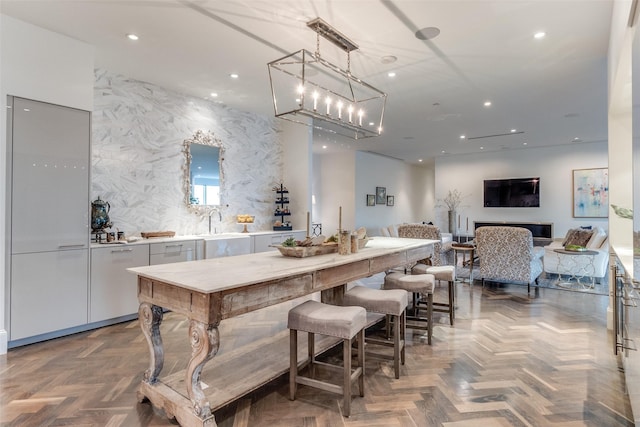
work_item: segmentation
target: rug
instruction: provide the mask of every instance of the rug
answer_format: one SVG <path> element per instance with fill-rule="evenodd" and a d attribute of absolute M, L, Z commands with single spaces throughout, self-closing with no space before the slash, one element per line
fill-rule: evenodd
<path fill-rule="evenodd" d="M 608 286 L 608 275 L 603 278 L 598 282 L 592 283 L 590 278 L 584 278 L 577 283 L 575 279 L 570 279 L 566 274 L 561 277 L 556 274 L 543 272 L 538 279 L 538 287 L 542 288 L 555 289 L 563 291 L 587 293 L 599 295 L 608 295 L 609 291 Z M 458 279 L 463 280 L 468 282 L 469 276 L 469 268 L 458 266 L 456 273 Z M 481 282 L 479 272 L 479 266 L 474 265 L 474 284 L 478 286 Z M 493 283 L 486 280 L 485 283 Z"/>

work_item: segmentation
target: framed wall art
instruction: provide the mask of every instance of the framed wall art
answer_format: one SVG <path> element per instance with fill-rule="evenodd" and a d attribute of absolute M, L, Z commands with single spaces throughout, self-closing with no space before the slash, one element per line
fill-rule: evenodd
<path fill-rule="evenodd" d="M 383 205 L 387 203 L 386 196 L 386 187 L 376 187 L 376 204 L 383 204 Z"/>
<path fill-rule="evenodd" d="M 387 197 L 387 206 L 394 206 L 394 196 L 390 196 L 392 195 L 388 196 Z"/>
<path fill-rule="evenodd" d="M 596 168 L 592 169 L 579 169 L 573 170 L 572 190 L 573 194 L 573 217 L 578 218 L 608 218 L 609 202 L 608 173 L 608 168 Z"/>
<path fill-rule="evenodd" d="M 375 206 L 376 202 L 376 196 L 373 194 L 367 194 L 366 197 L 366 206 Z"/>

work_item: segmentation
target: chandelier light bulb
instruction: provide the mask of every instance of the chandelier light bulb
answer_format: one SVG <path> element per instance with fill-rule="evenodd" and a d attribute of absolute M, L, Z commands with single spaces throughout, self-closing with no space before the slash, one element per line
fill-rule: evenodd
<path fill-rule="evenodd" d="M 298 85 L 297 89 L 297 93 L 299 94 L 303 94 L 304 92 L 304 85 L 300 84 L 301 85 Z"/>
<path fill-rule="evenodd" d="M 325 100 L 326 106 L 326 115 L 330 115 L 330 108 L 332 100 L 331 99 L 328 95 Z"/>
<path fill-rule="evenodd" d="M 364 113 L 364 112 L 361 108 L 358 112 L 359 122 L 359 126 L 362 126 L 362 121 Z"/>
<path fill-rule="evenodd" d="M 342 111 L 343 105 L 342 101 L 338 101 L 337 105 L 338 111 L 338 119 L 341 120 L 342 116 Z"/>
<path fill-rule="evenodd" d="M 313 94 L 313 110 L 316 111 L 317 109 L 317 102 L 319 97 L 319 93 L 316 91 L 314 91 Z"/>
<path fill-rule="evenodd" d="M 352 123 L 352 114 L 354 110 L 354 109 L 352 105 L 349 105 L 348 110 L 348 119 L 349 123 Z"/>

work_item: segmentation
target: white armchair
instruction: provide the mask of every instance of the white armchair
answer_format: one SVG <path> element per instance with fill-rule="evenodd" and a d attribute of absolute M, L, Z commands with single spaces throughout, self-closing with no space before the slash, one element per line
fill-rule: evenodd
<path fill-rule="evenodd" d="M 556 240 L 549 245 L 544 247 L 544 270 L 546 273 L 575 275 L 581 277 L 589 277 L 600 283 L 603 277 L 607 274 L 607 270 L 609 261 L 609 250 L 608 237 L 606 231 L 600 227 L 595 227 L 591 230 L 573 229 L 568 231 L 567 234 L 563 240 Z M 563 249 L 568 244 L 578 244 L 587 248 L 588 250 L 597 252 L 597 255 L 578 255 L 566 254 L 555 252 L 556 249 Z"/>

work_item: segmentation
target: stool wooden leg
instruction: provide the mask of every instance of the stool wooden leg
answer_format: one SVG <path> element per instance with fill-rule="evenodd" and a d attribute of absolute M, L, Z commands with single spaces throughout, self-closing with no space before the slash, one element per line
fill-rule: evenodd
<path fill-rule="evenodd" d="M 401 321 L 400 316 L 393 316 L 394 322 L 394 364 L 395 378 L 398 379 L 400 378 L 400 353 L 401 331 Z"/>
<path fill-rule="evenodd" d="M 427 296 L 427 308 L 428 330 L 428 345 L 432 345 L 433 320 L 433 293 L 428 293 Z"/>
<path fill-rule="evenodd" d="M 308 335 L 308 351 L 309 369 L 309 373 L 310 377 L 314 378 L 315 376 L 315 336 L 314 334 L 309 332 Z"/>
<path fill-rule="evenodd" d="M 401 314 L 400 318 L 401 326 L 401 341 L 402 345 L 401 352 L 401 364 L 404 365 L 405 363 L 405 351 L 406 323 L 406 310 Z"/>
<path fill-rule="evenodd" d="M 290 332 L 290 369 L 289 388 L 290 400 L 295 400 L 296 391 L 297 387 L 296 379 L 297 375 L 297 330 L 291 329 Z"/>
<path fill-rule="evenodd" d="M 344 366 L 343 377 L 343 412 L 344 416 L 349 417 L 350 415 L 351 393 L 351 341 L 348 339 L 343 339 L 343 362 Z M 360 348 L 360 344 L 358 344 L 358 356 L 363 353 L 363 349 Z"/>
<path fill-rule="evenodd" d="M 365 394 L 364 389 L 365 362 L 365 353 L 364 349 L 365 337 L 365 333 L 364 329 L 359 332 L 358 337 L 358 365 L 361 369 L 359 379 L 359 386 L 360 396 L 364 397 Z"/>
<path fill-rule="evenodd" d="M 449 288 L 449 309 L 450 325 L 454 326 L 455 316 L 455 284 L 452 280 L 448 282 Z"/>

